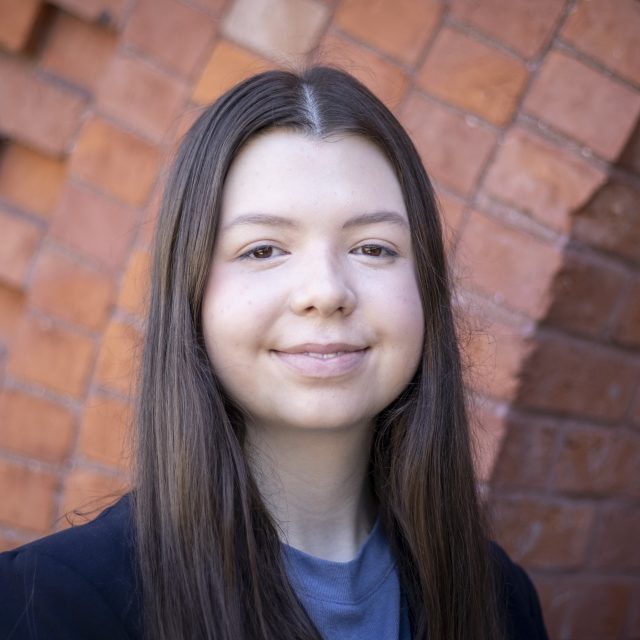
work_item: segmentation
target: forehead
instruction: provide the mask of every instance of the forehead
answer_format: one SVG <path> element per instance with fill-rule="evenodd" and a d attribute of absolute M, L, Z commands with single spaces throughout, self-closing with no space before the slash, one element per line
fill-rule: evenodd
<path fill-rule="evenodd" d="M 304 207 L 323 209 L 336 208 L 351 212 L 358 210 L 394 210 L 406 216 L 402 191 L 391 164 L 378 147 L 364 137 L 352 135 L 322 139 L 300 132 L 283 129 L 277 129 L 256 137 L 247 143 L 233 161 L 224 185 L 222 209 L 223 218 L 255 212 L 292 215 L 299 214 Z"/>

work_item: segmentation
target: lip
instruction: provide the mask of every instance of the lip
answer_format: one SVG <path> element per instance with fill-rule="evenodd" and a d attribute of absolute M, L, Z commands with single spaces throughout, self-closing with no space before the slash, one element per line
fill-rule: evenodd
<path fill-rule="evenodd" d="M 305 343 L 278 350 L 271 350 L 275 357 L 289 368 L 302 376 L 314 378 L 329 378 L 343 376 L 353 372 L 362 365 L 366 358 L 369 350 L 368 346 L 363 346 L 345 343 Z"/>

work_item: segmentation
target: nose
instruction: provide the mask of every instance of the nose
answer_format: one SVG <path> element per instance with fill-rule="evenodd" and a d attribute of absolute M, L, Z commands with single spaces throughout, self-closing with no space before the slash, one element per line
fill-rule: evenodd
<path fill-rule="evenodd" d="M 297 265 L 295 280 L 290 296 L 290 307 L 294 313 L 301 315 L 314 314 L 324 317 L 328 317 L 336 313 L 348 316 L 353 310 L 356 303 L 356 296 L 354 288 L 349 283 L 347 264 L 327 251 L 319 252 L 307 256 Z"/>

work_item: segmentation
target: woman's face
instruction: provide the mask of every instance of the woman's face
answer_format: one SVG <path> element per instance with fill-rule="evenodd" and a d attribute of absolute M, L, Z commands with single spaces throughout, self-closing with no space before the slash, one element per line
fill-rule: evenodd
<path fill-rule="evenodd" d="M 416 280 L 408 220 L 399 183 L 385 156 L 368 140 L 354 136 L 324 141 L 282 128 L 251 139 L 234 161 L 225 183 L 220 223 L 203 306 L 203 324 L 208 354 L 227 394 L 246 411 L 253 426 L 334 429 L 369 425 L 374 417 L 402 392 L 415 373 L 422 353 L 423 315 Z"/>

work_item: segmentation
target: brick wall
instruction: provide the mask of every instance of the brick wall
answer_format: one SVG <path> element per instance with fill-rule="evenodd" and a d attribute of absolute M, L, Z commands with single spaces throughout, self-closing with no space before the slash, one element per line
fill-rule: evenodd
<path fill-rule="evenodd" d="M 337 63 L 362 79 L 393 108 L 415 140 L 440 194 L 447 225 L 447 242 L 457 278 L 457 302 L 474 411 L 479 474 L 495 516 L 495 537 L 531 572 L 539 589 L 553 639 L 628 639 L 640 637 L 640 297 L 640 133 L 637 128 L 640 111 L 640 4 L 635 0 L 419 0 L 0 0 L 0 490 L 0 546 L 10 547 L 66 525 L 65 512 L 127 485 L 131 381 L 141 334 L 150 240 L 166 158 L 202 106 L 245 75 L 283 63 L 317 60 Z"/>

